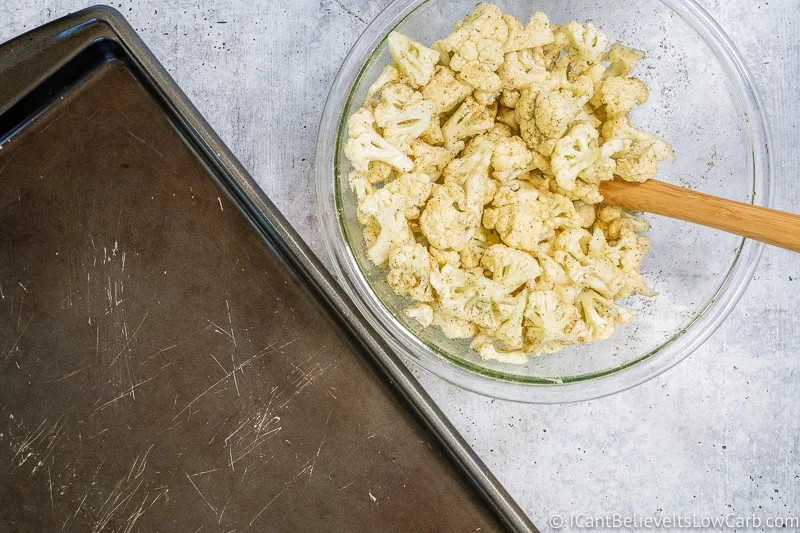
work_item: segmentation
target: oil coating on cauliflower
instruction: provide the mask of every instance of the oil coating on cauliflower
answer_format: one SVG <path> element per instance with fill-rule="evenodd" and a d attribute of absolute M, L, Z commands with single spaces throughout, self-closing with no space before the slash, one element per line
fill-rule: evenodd
<path fill-rule="evenodd" d="M 675 159 L 671 146 L 654 135 L 632 127 L 628 114 L 649 99 L 646 85 L 630 74 L 645 54 L 617 42 L 610 47 L 607 36 L 591 23 L 570 22 L 562 26 L 551 25 L 547 15 L 537 11 L 526 25 L 491 4 L 481 3 L 463 20 L 455 24 L 453 33 L 428 47 L 394 31 L 387 40 L 393 63 L 385 67 L 368 91 L 363 106 L 349 118 L 344 152 L 350 163 L 347 180 L 357 205 L 356 217 L 362 228 L 368 258 L 384 272 L 386 283 L 396 294 L 414 301 L 402 311 L 423 328 L 436 327 L 449 339 L 471 339 L 470 347 L 483 359 L 508 364 L 523 364 L 534 356 L 556 352 L 567 346 L 605 340 L 634 315 L 616 301 L 631 295 L 655 296 L 640 273 L 649 248 L 647 221 L 604 203 L 598 185 L 617 176 L 632 182 L 655 178 L 659 162 Z"/>

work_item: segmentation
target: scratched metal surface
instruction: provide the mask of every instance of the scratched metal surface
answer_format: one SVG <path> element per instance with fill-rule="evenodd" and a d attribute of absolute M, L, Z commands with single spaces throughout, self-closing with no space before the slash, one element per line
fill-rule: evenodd
<path fill-rule="evenodd" d="M 124 64 L 117 60 L 96 64 L 87 61 L 86 78 L 0 149 L 0 344 L 0 529 L 7 531 L 222 531 L 501 530 L 487 507 L 444 458 L 438 446 L 319 305 L 267 247 L 235 205 L 220 189 Z"/>

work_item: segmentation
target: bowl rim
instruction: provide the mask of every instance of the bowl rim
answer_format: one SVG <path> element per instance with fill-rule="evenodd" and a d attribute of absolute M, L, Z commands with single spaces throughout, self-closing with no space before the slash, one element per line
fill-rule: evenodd
<path fill-rule="evenodd" d="M 341 221 L 340 187 L 333 186 L 340 180 L 339 161 L 341 132 L 357 86 L 369 64 L 375 59 L 388 33 L 418 8 L 431 0 L 393 0 L 367 27 L 346 56 L 334 80 L 325 104 L 318 131 L 314 168 L 316 201 L 326 249 L 331 260 L 334 274 L 358 309 L 395 350 L 408 360 L 459 387 L 494 398 L 531 403 L 562 403 L 594 399 L 632 388 L 661 374 L 686 358 L 716 331 L 738 302 L 746 289 L 764 250 L 764 244 L 746 239 L 741 240 L 738 252 L 716 292 L 696 316 L 657 348 L 610 370 L 555 379 L 521 377 L 477 367 L 465 360 L 450 356 L 426 343 L 403 326 L 375 293 L 353 253 Z M 749 129 L 752 153 L 752 203 L 768 207 L 772 205 L 770 132 L 762 101 L 752 75 L 734 44 L 717 22 L 694 0 L 657 0 L 675 13 L 703 40 L 722 67 Z"/>

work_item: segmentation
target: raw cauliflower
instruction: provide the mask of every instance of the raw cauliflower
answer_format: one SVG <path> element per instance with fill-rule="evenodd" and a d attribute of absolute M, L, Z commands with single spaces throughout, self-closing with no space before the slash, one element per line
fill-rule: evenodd
<path fill-rule="evenodd" d="M 631 75 L 644 53 L 619 43 L 609 44 L 608 35 L 591 23 L 551 24 L 545 13 L 535 12 L 526 24 L 491 4 L 481 2 L 451 33 L 428 47 L 394 31 L 387 37 L 391 61 L 369 88 L 363 105 L 348 119 L 344 153 L 351 165 L 346 171 L 369 260 L 383 271 L 387 285 L 397 294 L 409 300 L 403 315 L 423 328 L 436 327 L 448 339 L 470 339 L 470 346 L 480 358 L 506 364 L 523 364 L 531 357 L 556 352 L 569 346 L 605 340 L 634 315 L 617 301 L 632 295 L 655 296 L 639 270 L 650 249 L 647 221 L 604 202 L 598 185 L 615 177 L 638 182 L 656 177 L 659 162 L 675 159 L 671 146 L 652 134 L 633 128 L 628 114 L 649 99 L 646 84 Z"/>

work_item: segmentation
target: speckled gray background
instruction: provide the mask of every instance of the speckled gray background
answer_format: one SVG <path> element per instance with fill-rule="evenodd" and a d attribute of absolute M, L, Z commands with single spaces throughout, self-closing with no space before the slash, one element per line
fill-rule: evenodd
<path fill-rule="evenodd" d="M 727 515 L 800 516 L 800 295 L 800 256 L 769 248 L 741 303 L 722 327 L 693 356 L 664 375 L 637 388 L 606 399 L 565 406 L 524 405 L 487 399 L 455 388 L 423 372 L 416 374 L 471 444 L 542 530 L 553 514 L 621 515 L 723 517 Z M 113 3 L 125 15 L 215 129 L 318 254 L 324 255 L 313 199 L 311 167 L 316 126 L 329 85 L 344 55 L 367 24 L 389 0 L 215 1 L 208 0 L 132 1 Z M 744 1 L 701 0 L 729 34 L 749 64 L 763 95 L 772 127 L 776 200 L 777 208 L 800 212 L 800 130 L 800 0 Z M 85 0 L 1 0 L 0 5 L 0 42 L 90 3 Z"/>

